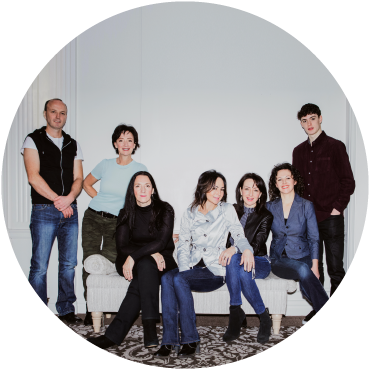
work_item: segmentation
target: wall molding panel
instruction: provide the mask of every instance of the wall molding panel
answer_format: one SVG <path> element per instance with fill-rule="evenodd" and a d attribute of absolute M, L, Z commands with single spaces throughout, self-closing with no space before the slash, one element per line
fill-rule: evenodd
<path fill-rule="evenodd" d="M 351 197 L 347 210 L 346 241 L 347 239 L 346 262 L 346 269 L 348 269 L 353 260 L 360 241 L 366 216 L 368 199 L 368 169 L 365 148 L 360 129 L 355 115 L 347 99 L 346 101 L 347 129 L 347 149 L 353 172 L 356 183 L 356 188 L 354 193 Z"/>
<path fill-rule="evenodd" d="M 23 162 L 23 158 L 20 154 L 20 149 L 26 135 L 32 131 L 33 123 L 33 104 L 34 106 L 33 92 L 34 86 L 32 85 L 25 95 L 19 107 L 10 130 L 4 156 L 4 165 L 2 177 L 3 185 L 3 200 L 6 224 L 9 230 L 28 229 L 30 210 L 31 210 L 30 191 Z"/>
<path fill-rule="evenodd" d="M 46 100 L 56 97 L 60 98 L 68 104 L 68 117 L 65 131 L 75 137 L 76 133 L 76 92 L 77 88 L 76 73 L 76 51 L 77 43 L 76 38 L 59 52 L 45 67 L 36 78 L 26 93 L 17 111 L 10 130 L 4 156 L 2 180 L 3 190 L 2 195 L 5 219 L 8 230 L 28 230 L 31 210 L 30 189 L 20 150 L 22 144 L 27 134 L 45 125 L 45 121 L 43 117 L 43 108 Z"/>

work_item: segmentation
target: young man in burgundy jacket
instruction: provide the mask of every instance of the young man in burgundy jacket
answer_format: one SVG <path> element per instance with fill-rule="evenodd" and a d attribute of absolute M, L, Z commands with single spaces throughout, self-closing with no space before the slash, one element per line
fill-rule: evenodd
<path fill-rule="evenodd" d="M 355 188 L 355 183 L 345 145 L 340 141 L 327 135 L 321 128 L 322 118 L 320 108 L 314 104 L 305 104 L 298 113 L 297 117 L 302 127 L 308 136 L 307 140 L 294 148 L 292 164 L 299 170 L 304 180 L 305 185 L 304 198 L 313 202 L 320 234 L 319 263 L 320 282 L 324 285 L 323 256 L 323 249 L 325 245 L 326 262 L 331 283 L 330 296 L 335 292 L 345 275 L 343 266 L 344 244 L 344 220 L 343 213 Z M 314 316 L 315 311 L 311 311 L 302 322 L 306 323 Z"/>

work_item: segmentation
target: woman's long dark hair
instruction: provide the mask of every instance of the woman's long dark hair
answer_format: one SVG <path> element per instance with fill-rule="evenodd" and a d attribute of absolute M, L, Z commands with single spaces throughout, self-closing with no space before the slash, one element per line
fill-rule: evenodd
<path fill-rule="evenodd" d="M 201 174 L 198 180 L 198 183 L 194 195 L 194 200 L 191 204 L 191 210 L 198 206 L 203 207 L 207 200 L 206 193 L 212 190 L 218 177 L 224 181 L 224 195 L 220 201 L 226 202 L 227 198 L 227 185 L 225 177 L 220 173 L 214 170 L 210 170 Z"/>
<path fill-rule="evenodd" d="M 244 181 L 248 179 L 252 179 L 254 183 L 261 193 L 262 193 L 259 200 L 256 205 L 255 212 L 258 213 L 265 208 L 265 206 L 267 199 L 267 192 L 265 183 L 263 179 L 258 175 L 254 173 L 246 173 L 239 181 L 235 191 L 236 197 L 236 205 L 237 203 L 236 210 L 238 214 L 244 213 L 244 202 L 241 198 L 240 188 L 243 188 Z"/>
<path fill-rule="evenodd" d="M 290 171 L 293 179 L 298 182 L 294 185 L 294 189 L 295 193 L 302 197 L 304 192 L 304 182 L 302 177 L 299 171 L 294 166 L 289 163 L 281 163 L 283 164 L 278 164 L 274 166 L 271 172 L 269 183 L 269 193 L 270 201 L 274 200 L 281 197 L 280 191 L 276 186 L 276 180 L 278 171 L 286 169 Z"/>
<path fill-rule="evenodd" d="M 174 211 L 172 207 L 168 203 L 161 200 L 155 183 L 154 179 L 150 173 L 146 171 L 139 171 L 133 175 L 128 186 L 126 194 L 125 203 L 124 207 L 120 212 L 117 224 L 117 228 L 123 224 L 128 223 L 131 235 L 135 222 L 136 200 L 134 192 L 134 184 L 137 177 L 141 175 L 148 177 L 154 190 L 152 197 L 152 216 L 149 225 L 149 233 L 153 235 L 154 229 L 160 230 L 164 224 L 163 217 L 166 211 L 172 213 L 174 218 Z"/>

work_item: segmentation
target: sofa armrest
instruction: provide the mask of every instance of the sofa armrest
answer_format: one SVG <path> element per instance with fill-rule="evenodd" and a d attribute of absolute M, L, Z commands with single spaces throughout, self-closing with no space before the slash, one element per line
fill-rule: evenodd
<path fill-rule="evenodd" d="M 99 254 L 95 254 L 90 256 L 85 259 L 84 265 L 85 271 L 89 273 L 89 274 L 100 275 L 107 275 L 117 271 L 115 265 L 103 256 Z"/>

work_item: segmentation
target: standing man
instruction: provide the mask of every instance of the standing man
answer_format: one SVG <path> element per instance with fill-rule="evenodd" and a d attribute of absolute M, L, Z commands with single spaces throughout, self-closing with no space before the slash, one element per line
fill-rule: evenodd
<path fill-rule="evenodd" d="M 74 285 L 75 267 L 77 263 L 78 217 L 76 198 L 82 190 L 83 173 L 82 164 L 83 156 L 78 143 L 62 130 L 67 120 L 67 107 L 60 98 L 46 101 L 43 114 L 47 125 L 35 131 L 27 136 L 21 150 L 23 156 L 29 183 L 31 187 L 32 209 L 30 227 L 32 242 L 32 253 L 29 282 L 41 299 L 47 305 L 47 286 L 46 277 L 50 254 L 56 237 L 58 241 L 59 261 L 58 286 L 58 296 L 56 306 L 60 319 L 66 323 L 77 323 L 83 321 L 75 315 L 73 304 L 76 300 Z"/>
<path fill-rule="evenodd" d="M 308 136 L 307 140 L 293 149 L 293 164 L 300 172 L 304 180 L 305 187 L 304 198 L 312 201 L 314 205 L 320 234 L 319 263 L 320 282 L 324 285 L 323 256 L 323 245 L 325 245 L 326 262 L 331 283 L 330 296 L 335 292 L 345 275 L 343 266 L 344 244 L 344 220 L 343 213 L 349 202 L 351 194 L 353 194 L 355 187 L 355 183 L 345 145 L 340 141 L 326 135 L 321 127 L 322 119 L 321 112 L 318 106 L 314 104 L 304 104 L 296 116 Z M 312 311 L 302 322 L 306 324 L 314 315 L 316 311 Z"/>

